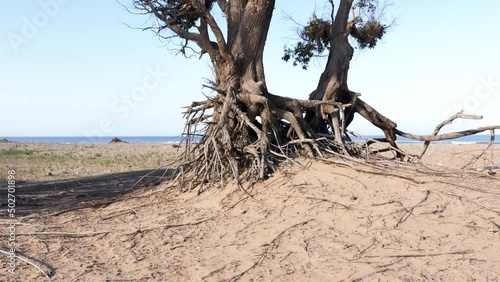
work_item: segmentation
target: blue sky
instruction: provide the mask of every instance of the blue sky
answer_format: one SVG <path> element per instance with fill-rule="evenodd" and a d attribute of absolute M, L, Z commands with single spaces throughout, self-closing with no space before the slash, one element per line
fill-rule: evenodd
<path fill-rule="evenodd" d="M 192 100 L 203 100 L 203 93 L 209 94 L 208 90 L 201 88 L 205 78 L 212 78 L 208 57 L 188 59 L 176 54 L 174 47 L 159 40 L 151 33 L 129 28 L 124 24 L 139 27 L 148 21 L 147 17 L 128 14 L 116 1 L 40 0 L 36 1 L 0 1 L 0 8 L 0 136 L 86 136 L 90 137 L 135 135 L 142 136 L 181 135 L 183 127 L 182 107 L 189 105 Z M 500 124 L 500 55 L 500 39 L 497 34 L 500 29 L 500 1 L 490 0 L 472 6 L 470 1 L 392 0 L 393 5 L 387 8 L 387 17 L 397 21 L 375 50 L 357 51 L 351 64 L 348 87 L 361 93 L 364 100 L 398 123 L 400 130 L 429 134 L 436 125 L 449 115 L 461 109 L 485 116 L 483 121 L 462 122 L 449 126 L 450 131 L 491 124 Z M 319 60 L 313 63 L 307 72 L 280 61 L 284 44 L 291 43 L 296 34 L 296 25 L 285 16 L 290 15 L 297 21 L 305 23 L 314 8 L 320 13 L 325 1 L 278 1 L 266 46 L 265 61 L 267 83 L 270 91 L 276 94 L 306 99 L 317 83 L 325 62 Z M 358 117 L 350 129 L 365 134 L 378 134 L 379 130 Z"/>

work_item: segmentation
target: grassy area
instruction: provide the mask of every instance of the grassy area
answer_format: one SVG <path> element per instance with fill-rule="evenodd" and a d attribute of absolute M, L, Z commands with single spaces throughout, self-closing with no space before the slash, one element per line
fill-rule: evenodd
<path fill-rule="evenodd" d="M 136 170 L 153 169 L 169 163 L 177 156 L 178 152 L 171 145 L 149 144 L 127 144 L 117 145 L 105 144 L 101 145 L 77 144 L 38 144 L 22 143 L 14 144 L 0 144 L 0 171 L 14 169 L 20 174 L 25 181 L 63 179 L 84 176 L 98 175 Z M 0 172 L 0 181 L 3 176 Z"/>
<path fill-rule="evenodd" d="M 15 158 L 22 156 L 29 156 L 33 155 L 34 151 L 33 150 L 23 149 L 19 149 L 16 147 L 11 147 L 7 149 L 0 150 L 0 156 Z"/>

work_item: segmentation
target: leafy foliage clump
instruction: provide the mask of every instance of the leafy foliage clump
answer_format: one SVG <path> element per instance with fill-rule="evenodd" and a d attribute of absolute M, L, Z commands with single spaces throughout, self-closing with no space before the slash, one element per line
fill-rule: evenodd
<path fill-rule="evenodd" d="M 300 40 L 289 48 L 285 46 L 283 60 L 287 62 L 293 58 L 293 66 L 301 65 L 303 69 L 307 70 L 310 60 L 314 57 L 318 57 L 322 55 L 324 51 L 331 48 L 332 36 L 330 30 L 332 26 L 332 21 L 323 19 L 313 15 L 312 19 L 302 28 L 299 34 Z M 382 23 L 377 15 L 378 9 L 384 10 L 379 4 L 377 0 L 359 0 L 352 6 L 353 15 L 347 24 L 346 34 L 349 34 L 357 43 L 360 49 L 369 48 L 374 48 L 379 40 L 384 36 L 389 26 Z"/>
<path fill-rule="evenodd" d="M 361 49 L 367 48 L 367 47 L 371 49 L 375 47 L 379 39 L 383 37 L 388 27 L 384 25 L 378 21 L 374 19 L 370 19 L 370 20 L 356 28 L 355 30 L 351 31 L 358 44 Z"/>
<path fill-rule="evenodd" d="M 285 47 L 285 53 L 282 59 L 287 62 L 292 58 L 294 59 L 293 64 L 295 66 L 300 64 L 304 70 L 306 70 L 311 59 L 329 48 L 331 22 L 314 16 L 313 17 L 306 26 L 304 26 L 299 35 L 302 41 L 297 42 L 292 48 Z"/>

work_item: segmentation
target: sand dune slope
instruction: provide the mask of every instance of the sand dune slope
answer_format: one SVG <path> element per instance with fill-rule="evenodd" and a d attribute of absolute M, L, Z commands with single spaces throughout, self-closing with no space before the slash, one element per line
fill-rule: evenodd
<path fill-rule="evenodd" d="M 378 169 L 368 162 L 357 163 L 343 160 L 329 162 L 301 160 L 301 164 L 285 165 L 271 178 L 248 189 L 253 199 L 231 184 L 223 189 L 212 189 L 198 196 L 196 191 L 185 193 L 171 192 L 165 184 L 140 189 L 105 207 L 79 210 L 56 215 L 38 213 L 21 218 L 17 229 L 19 248 L 26 257 L 38 259 L 43 270 L 51 275 L 53 281 L 305 281 L 431 281 L 498 281 L 500 277 L 500 178 L 483 173 L 459 171 L 438 166 L 389 163 L 377 164 L 387 169 Z M 44 275 L 33 266 L 21 261 L 16 272 L 17 281 L 45 281 Z"/>

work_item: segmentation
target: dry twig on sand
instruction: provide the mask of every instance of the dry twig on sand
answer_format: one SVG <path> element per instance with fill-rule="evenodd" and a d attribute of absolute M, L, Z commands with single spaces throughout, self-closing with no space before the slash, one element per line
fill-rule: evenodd
<path fill-rule="evenodd" d="M 433 253 L 413 254 L 404 254 L 384 255 L 369 255 L 365 257 L 369 258 L 407 258 L 428 257 L 432 257 L 446 255 L 464 255 L 474 253 L 474 251 L 472 250 L 466 250 L 462 251 L 446 252 L 437 253 Z"/>
<path fill-rule="evenodd" d="M 81 233 L 67 232 L 39 232 L 21 233 L 15 235 L 19 236 L 40 236 L 61 237 L 92 237 L 97 235 L 106 234 L 110 233 L 110 231 L 100 231 L 98 232 L 89 232 L 85 233 L 85 232 Z"/>
<path fill-rule="evenodd" d="M 134 235 L 148 231 L 160 228 L 168 229 L 173 228 L 188 226 L 198 225 L 205 222 L 212 220 L 215 217 L 211 217 L 209 218 L 203 219 L 198 221 L 185 223 L 179 224 L 164 224 L 152 227 L 144 228 L 140 228 L 137 230 L 133 232 L 127 233 L 124 235 Z"/>
<path fill-rule="evenodd" d="M 48 264 L 44 262 L 34 258 L 32 258 L 16 250 L 15 257 L 20 260 L 25 262 L 39 270 L 49 281 L 51 278 L 55 273 L 55 268 Z M 12 255 L 9 251 L 2 247 L 0 247 L 0 253 L 2 253 L 8 256 Z"/>
<path fill-rule="evenodd" d="M 248 268 L 242 272 L 230 278 L 225 280 L 226 281 L 237 281 L 243 276 L 251 270 L 258 266 L 265 259 L 269 253 L 269 251 L 276 247 L 279 240 L 285 233 L 294 228 L 305 225 L 314 220 L 315 219 L 310 219 L 293 225 L 287 228 L 281 232 L 270 242 L 266 244 L 265 244 L 261 246 L 266 246 L 263 252 L 260 254 L 258 259 Z M 215 272 L 211 272 L 211 274 L 218 272 L 216 270 Z M 209 276 L 205 276 L 206 279 Z"/>
<path fill-rule="evenodd" d="M 411 208 L 406 210 L 405 214 L 399 219 L 395 226 L 396 229 L 401 223 L 402 223 L 408 219 L 413 213 L 414 209 L 426 201 L 427 201 L 428 198 L 430 194 L 430 190 L 426 190 L 426 194 L 424 198 L 418 203 Z"/>

